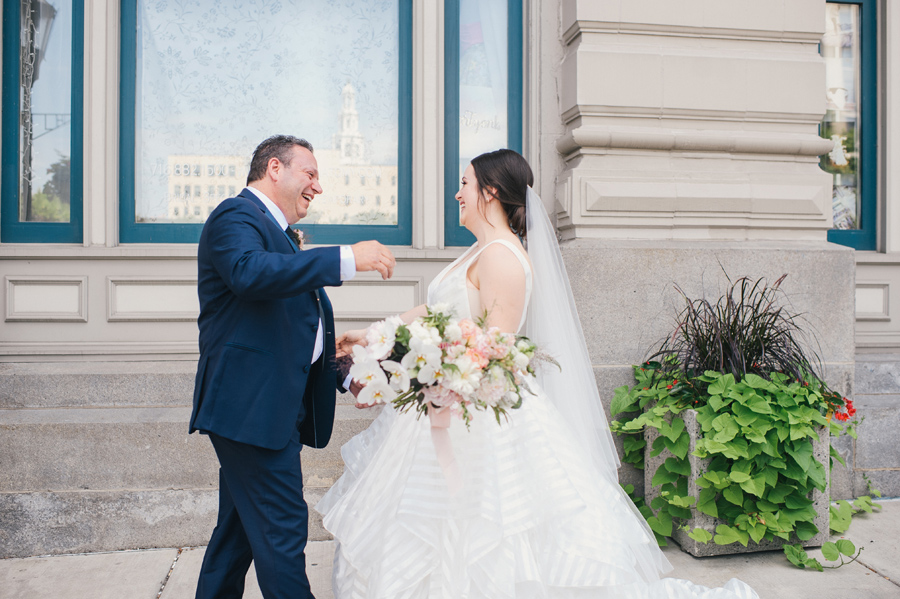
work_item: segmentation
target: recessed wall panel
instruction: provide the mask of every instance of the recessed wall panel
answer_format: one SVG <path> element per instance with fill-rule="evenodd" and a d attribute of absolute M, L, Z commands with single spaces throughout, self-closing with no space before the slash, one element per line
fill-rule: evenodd
<path fill-rule="evenodd" d="M 5 280 L 6 286 L 6 322 L 87 322 L 87 277 L 65 277 L 7 276 Z"/>
<path fill-rule="evenodd" d="M 187 321 L 196 320 L 199 314 L 199 302 L 197 294 L 197 283 L 195 279 L 185 278 L 138 278 L 110 277 L 108 291 L 108 321 Z"/>

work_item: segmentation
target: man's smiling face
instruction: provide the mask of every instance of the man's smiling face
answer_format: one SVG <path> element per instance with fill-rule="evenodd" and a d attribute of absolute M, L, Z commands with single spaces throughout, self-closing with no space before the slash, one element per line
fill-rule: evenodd
<path fill-rule="evenodd" d="M 282 211 L 289 224 L 294 224 L 306 216 L 311 202 L 315 196 L 323 192 L 318 180 L 317 162 L 312 152 L 302 146 L 293 146 L 292 157 L 289 165 L 278 162 L 275 173 L 276 197 L 272 198 Z"/>

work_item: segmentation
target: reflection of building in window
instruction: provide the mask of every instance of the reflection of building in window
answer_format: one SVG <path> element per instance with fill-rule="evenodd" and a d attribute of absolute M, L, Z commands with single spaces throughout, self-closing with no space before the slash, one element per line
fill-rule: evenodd
<path fill-rule="evenodd" d="M 325 224 L 397 224 L 397 208 L 381 208 L 380 196 L 397 196 L 397 164 L 385 165 L 371 164 L 367 154 L 366 137 L 359 131 L 359 114 L 356 108 L 356 90 L 349 82 L 342 90 L 342 99 L 339 132 L 332 137 L 332 149 L 317 148 L 315 152 L 318 163 L 323 194 L 315 198 L 304 222 L 317 222 Z"/>
<path fill-rule="evenodd" d="M 320 183 L 325 193 L 316 197 L 304 222 L 330 224 L 396 224 L 397 165 L 371 165 L 366 154 L 366 140 L 359 130 L 359 121 L 355 99 L 356 93 L 352 85 L 348 84 L 342 90 L 341 130 L 333 137 L 333 148 L 315 150 L 320 172 Z M 216 155 L 170 155 L 168 161 L 169 219 L 181 222 L 202 222 L 222 200 L 234 195 L 244 187 L 250 157 Z M 382 208 L 381 196 L 391 197 L 390 206 Z"/>
<path fill-rule="evenodd" d="M 183 222 L 202 222 L 222 200 L 235 195 L 244 185 L 249 167 L 249 157 L 216 155 L 169 155 L 168 160 L 168 219 Z"/>

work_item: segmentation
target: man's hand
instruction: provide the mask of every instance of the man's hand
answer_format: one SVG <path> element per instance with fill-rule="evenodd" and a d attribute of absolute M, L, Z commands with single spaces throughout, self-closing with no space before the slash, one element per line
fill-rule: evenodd
<path fill-rule="evenodd" d="M 357 397 L 364 387 L 365 386 L 354 380 L 351 384 L 349 391 L 353 394 L 354 397 Z M 355 406 L 358 409 L 365 409 L 373 406 L 372 405 L 360 403 L 356 403 Z"/>
<path fill-rule="evenodd" d="M 367 345 L 366 334 L 366 329 L 357 329 L 348 331 L 339 336 L 336 342 L 336 358 L 352 355 L 352 349 L 354 345 L 359 345 L 363 346 Z"/>
<path fill-rule="evenodd" d="M 395 264 L 395 259 L 392 253 L 382 244 L 373 240 L 356 243 L 350 247 L 354 255 L 357 271 L 378 271 L 382 276 L 383 280 L 387 280 L 392 276 Z"/>

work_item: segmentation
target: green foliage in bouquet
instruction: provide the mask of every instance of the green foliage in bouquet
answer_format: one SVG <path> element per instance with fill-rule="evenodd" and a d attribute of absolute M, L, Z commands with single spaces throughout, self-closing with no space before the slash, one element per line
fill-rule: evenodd
<path fill-rule="evenodd" d="M 675 331 L 646 363 L 634 367 L 636 385 L 617 388 L 611 406 L 613 431 L 624 438 L 624 460 L 643 470 L 646 447 L 643 432 L 649 426 L 660 432 L 649 451 L 654 458 L 667 449 L 671 454 L 653 474 L 652 483 L 660 492 L 643 511 L 660 544 L 697 511 L 725 521 L 712 533 L 697 527 L 687 535 L 698 542 L 725 545 L 796 537 L 805 542 L 819 531 L 813 523 L 816 513 L 809 497 L 813 489 L 826 490 L 828 471 L 814 458 L 812 442 L 824 433 L 841 434 L 844 429 L 830 417 L 850 403 L 822 382 L 813 366 L 819 358 L 804 348 L 806 340 L 797 316 L 788 312 L 776 302 L 783 277 L 770 287 L 762 279 L 752 282 L 745 278 L 735 281 L 715 305 L 705 300 L 691 300 L 685 296 L 686 306 L 678 318 Z M 700 489 L 699 498 L 688 495 L 690 438 L 682 415 L 693 409 L 701 431 L 693 455 L 710 461 L 696 483 Z M 786 554 L 804 564 L 797 547 L 785 546 Z M 847 545 L 840 547 L 836 555 L 846 555 Z M 832 458 L 843 461 L 832 447 Z"/>

